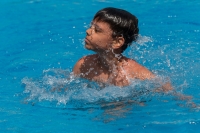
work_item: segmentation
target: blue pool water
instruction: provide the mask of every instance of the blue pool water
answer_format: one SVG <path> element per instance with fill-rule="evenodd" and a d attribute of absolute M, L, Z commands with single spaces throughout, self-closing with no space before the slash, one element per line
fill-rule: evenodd
<path fill-rule="evenodd" d="M 128 133 L 132 132 L 143 133 L 158 133 L 179 132 L 196 133 L 200 132 L 199 126 L 200 124 L 199 100 L 200 92 L 200 37 L 200 2 L 197 0 L 190 1 L 184 0 L 174 0 L 162 1 L 154 0 L 150 1 L 144 0 L 116 0 L 112 1 L 106 0 L 79 1 L 51 0 L 0 0 L 0 7 L 0 102 L 0 132 L 67 132 L 71 133 L 94 132 L 121 132 Z M 111 6 L 124 9 L 136 15 L 139 20 L 140 36 L 138 41 L 125 51 L 125 55 L 136 60 L 158 75 L 160 79 L 159 81 L 133 81 L 130 86 L 121 89 L 117 87 L 109 86 L 102 90 L 97 84 L 81 79 L 75 79 L 71 73 L 73 66 L 78 59 L 85 55 L 94 53 L 83 48 L 83 42 L 86 28 L 97 11 L 107 6 Z M 192 100 L 181 100 L 179 96 L 174 96 L 173 93 L 152 93 L 152 89 L 169 80 L 169 77 L 176 92 L 186 95 L 192 96 Z"/>

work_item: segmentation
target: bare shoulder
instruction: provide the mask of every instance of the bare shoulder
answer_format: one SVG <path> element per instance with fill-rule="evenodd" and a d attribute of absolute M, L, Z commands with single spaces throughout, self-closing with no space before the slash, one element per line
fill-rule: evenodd
<path fill-rule="evenodd" d="M 127 67 L 128 66 L 127 70 L 131 77 L 134 78 L 143 80 L 147 79 L 151 79 L 155 77 L 153 73 L 145 67 L 141 65 L 134 60 L 130 59 L 127 59 L 127 65 L 128 63 Z"/>
<path fill-rule="evenodd" d="M 97 57 L 97 56 L 98 55 L 95 54 L 91 55 L 85 56 L 78 60 L 75 65 L 73 69 L 73 73 L 76 75 L 78 75 L 87 71 L 88 71 L 88 70 L 92 64 L 94 64 L 93 60 L 94 61 Z"/>

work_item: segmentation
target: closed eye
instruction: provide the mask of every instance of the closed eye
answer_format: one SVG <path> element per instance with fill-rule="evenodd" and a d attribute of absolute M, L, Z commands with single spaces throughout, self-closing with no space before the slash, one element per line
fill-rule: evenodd
<path fill-rule="evenodd" d="M 90 27 L 92 30 L 93 28 L 95 32 L 101 32 L 102 31 L 100 27 L 99 29 L 99 26 L 95 24 L 92 22 L 91 21 Z"/>

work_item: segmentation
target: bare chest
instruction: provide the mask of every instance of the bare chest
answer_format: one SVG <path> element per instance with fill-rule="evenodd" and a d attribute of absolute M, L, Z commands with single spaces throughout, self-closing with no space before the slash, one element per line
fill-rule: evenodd
<path fill-rule="evenodd" d="M 110 71 L 106 70 L 108 71 L 101 69 L 94 69 L 87 74 L 89 75 L 85 75 L 85 78 L 98 82 L 109 84 L 111 84 L 119 86 L 124 86 L 129 84 L 129 79 L 131 78 L 128 72 L 122 69 L 119 69 Z"/>

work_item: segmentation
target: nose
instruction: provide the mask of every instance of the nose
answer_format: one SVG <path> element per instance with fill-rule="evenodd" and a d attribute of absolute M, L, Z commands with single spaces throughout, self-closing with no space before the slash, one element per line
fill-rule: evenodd
<path fill-rule="evenodd" d="M 91 36 L 94 31 L 94 27 L 92 26 L 86 30 L 86 32 L 89 37 L 90 34 Z"/>
<path fill-rule="evenodd" d="M 88 36 L 92 34 L 92 29 L 90 28 L 89 27 L 86 31 L 86 33 Z"/>

